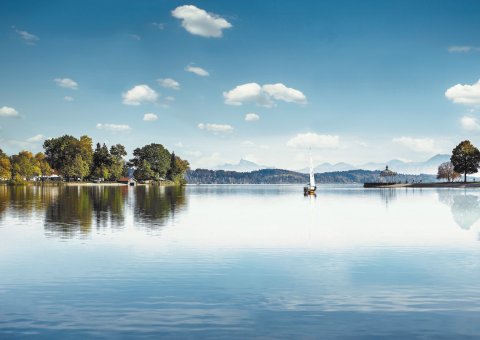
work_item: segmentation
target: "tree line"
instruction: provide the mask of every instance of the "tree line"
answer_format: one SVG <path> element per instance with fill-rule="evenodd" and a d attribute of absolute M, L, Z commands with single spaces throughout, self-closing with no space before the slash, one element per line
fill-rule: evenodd
<path fill-rule="evenodd" d="M 480 166 L 480 152 L 468 139 L 459 143 L 452 151 L 450 162 L 446 162 L 439 165 L 437 175 L 437 179 L 444 179 L 450 182 L 455 180 L 463 175 L 464 182 L 467 182 L 467 174 L 477 173 Z"/>
<path fill-rule="evenodd" d="M 187 171 L 185 178 L 189 184 L 303 184 L 308 182 L 308 174 L 279 169 L 265 169 L 248 172 L 242 172 L 218 170 L 197 169 Z M 315 178 L 318 183 L 340 183 L 347 184 L 371 182 L 376 182 L 380 174 L 380 171 L 361 170 L 350 170 L 348 171 L 341 171 L 321 173 L 316 173 Z M 409 175 L 399 174 L 396 179 L 401 182 L 430 182 L 435 181 L 435 175 Z"/>
<path fill-rule="evenodd" d="M 36 178 L 44 179 L 56 172 L 65 179 L 115 181 L 129 174 L 130 169 L 134 170 L 133 176 L 138 180 L 147 181 L 169 180 L 179 184 L 185 183 L 184 174 L 189 167 L 189 163 L 169 151 L 163 145 L 154 143 L 133 150 L 133 158 L 127 161 L 124 159 L 127 154 L 125 147 L 120 144 L 111 145 L 109 149 L 106 144 L 97 143 L 94 149 L 91 137 L 84 135 L 78 139 L 70 135 L 65 135 L 60 137 L 48 139 L 43 144 L 44 152 L 40 152 L 34 155 L 29 151 L 24 150 L 15 155 L 8 156 L 0 148 L 0 179 L 17 183 L 32 180 Z"/>

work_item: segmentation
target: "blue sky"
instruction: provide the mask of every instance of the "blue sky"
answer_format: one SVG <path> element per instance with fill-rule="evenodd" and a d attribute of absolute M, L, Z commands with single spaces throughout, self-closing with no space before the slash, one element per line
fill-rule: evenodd
<path fill-rule="evenodd" d="M 245 158 L 267 165 L 293 169 L 304 167 L 309 146 L 316 162 L 349 162 L 355 164 L 393 159 L 422 160 L 441 152 L 449 153 L 460 140 L 468 138 L 479 145 L 480 119 L 480 26 L 480 1 L 280 1 L 40 1 L 4 0 L 0 4 L 0 147 L 10 154 L 25 149 L 40 151 L 43 139 L 68 133 L 77 136 L 88 133 L 96 142 L 123 143 L 129 150 L 153 142 L 161 143 L 190 161 L 193 167 L 208 167 Z"/>

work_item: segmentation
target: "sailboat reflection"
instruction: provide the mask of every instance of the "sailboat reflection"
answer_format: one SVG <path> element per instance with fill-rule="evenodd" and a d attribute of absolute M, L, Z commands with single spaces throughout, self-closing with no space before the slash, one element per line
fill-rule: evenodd
<path fill-rule="evenodd" d="M 453 219 L 459 227 L 465 230 L 469 230 L 480 218 L 480 197 L 472 192 L 465 191 L 461 192 L 454 190 L 437 190 L 439 201 L 449 206 L 450 207 Z"/>

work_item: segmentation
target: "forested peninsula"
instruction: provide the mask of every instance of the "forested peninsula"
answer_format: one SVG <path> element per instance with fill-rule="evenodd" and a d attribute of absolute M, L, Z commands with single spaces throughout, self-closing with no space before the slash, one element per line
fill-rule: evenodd
<path fill-rule="evenodd" d="M 36 154 L 25 150 L 9 156 L 0 149 L 0 180 L 16 184 L 32 181 L 93 181 L 97 182 L 110 181 L 117 181 L 121 178 L 129 176 L 144 182 L 168 181 L 174 184 L 185 184 L 184 174 L 189 167 L 188 161 L 182 159 L 171 152 L 162 145 L 154 143 L 137 148 L 133 150 L 133 159 L 125 160 L 127 152 L 124 146 L 120 144 L 111 145 L 110 149 L 106 144 L 97 143 L 93 148 L 92 138 L 85 135 L 77 139 L 69 134 L 60 137 L 48 139 L 43 144 L 44 151 Z"/>

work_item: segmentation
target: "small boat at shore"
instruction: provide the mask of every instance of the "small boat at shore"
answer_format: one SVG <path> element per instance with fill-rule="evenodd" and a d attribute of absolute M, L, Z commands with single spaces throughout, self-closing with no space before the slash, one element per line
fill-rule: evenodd
<path fill-rule="evenodd" d="M 313 164 L 311 156 L 310 157 L 310 165 L 309 178 L 309 182 L 304 188 L 304 194 L 305 196 L 310 195 L 316 195 L 316 186 L 315 181 Z"/>

